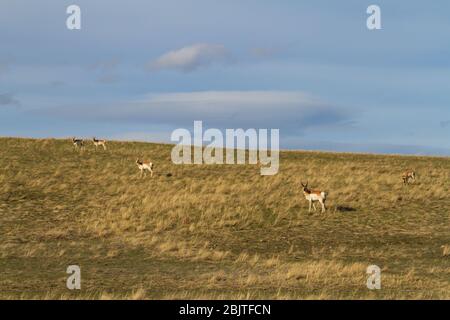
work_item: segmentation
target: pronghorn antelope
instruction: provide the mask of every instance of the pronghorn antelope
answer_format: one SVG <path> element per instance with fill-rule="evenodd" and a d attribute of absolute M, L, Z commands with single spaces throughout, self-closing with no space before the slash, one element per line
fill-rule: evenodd
<path fill-rule="evenodd" d="M 96 149 L 96 151 L 99 146 L 102 146 L 104 150 L 108 149 L 106 147 L 106 140 L 99 140 L 94 137 L 93 138 L 92 140 L 94 145 Z"/>
<path fill-rule="evenodd" d="M 82 139 L 76 139 L 74 136 L 72 139 L 73 144 L 76 149 L 77 149 L 79 146 L 81 150 L 84 149 L 84 140 Z"/>
<path fill-rule="evenodd" d="M 303 188 L 303 193 L 307 201 L 309 201 L 309 212 L 311 212 L 311 207 L 313 207 L 315 212 L 316 211 L 315 202 L 319 202 L 321 205 L 322 209 L 322 213 L 324 213 L 326 209 L 325 204 L 326 199 L 327 195 L 327 192 L 325 192 L 317 190 L 312 190 L 308 189 L 308 183 L 307 181 L 306 185 L 302 183 L 301 184 Z"/>
<path fill-rule="evenodd" d="M 153 177 L 153 163 L 149 161 L 141 161 L 138 159 L 137 158 L 136 163 L 141 173 L 141 177 L 145 174 L 146 177 L 146 171 L 148 171 L 151 173 L 151 177 Z"/>
<path fill-rule="evenodd" d="M 407 170 L 407 171 L 403 173 L 402 178 L 403 182 L 405 185 L 410 183 L 411 181 L 414 182 L 416 181 L 416 175 L 415 171 L 411 170 Z"/>

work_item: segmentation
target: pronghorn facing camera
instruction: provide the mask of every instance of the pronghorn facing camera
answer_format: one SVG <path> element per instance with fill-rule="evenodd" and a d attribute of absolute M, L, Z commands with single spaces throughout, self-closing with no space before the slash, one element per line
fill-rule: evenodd
<path fill-rule="evenodd" d="M 106 147 L 106 140 L 102 140 L 96 139 L 94 136 L 92 140 L 94 145 L 96 149 L 96 151 L 99 146 L 102 146 L 104 150 L 108 149 Z"/>
<path fill-rule="evenodd" d="M 74 136 L 72 139 L 72 142 L 76 150 L 79 147 L 81 150 L 84 149 L 84 140 L 82 139 L 76 139 Z"/>
<path fill-rule="evenodd" d="M 327 195 L 327 192 L 322 191 L 318 190 L 310 190 L 308 187 L 308 181 L 306 184 L 300 183 L 303 188 L 303 193 L 307 201 L 309 201 L 309 212 L 311 212 L 311 207 L 313 207 L 315 212 L 316 208 L 314 203 L 318 201 L 321 205 L 322 209 L 322 213 L 324 213 L 326 209 L 325 204 L 326 199 Z"/>
<path fill-rule="evenodd" d="M 415 171 L 411 170 L 408 170 L 403 173 L 402 178 L 403 182 L 405 185 L 416 181 L 416 175 Z"/>
<path fill-rule="evenodd" d="M 138 159 L 136 159 L 136 163 L 141 173 L 141 178 L 145 173 L 145 177 L 147 173 L 146 171 L 148 171 L 151 173 L 151 177 L 153 177 L 153 163 L 149 161 L 141 161 Z"/>

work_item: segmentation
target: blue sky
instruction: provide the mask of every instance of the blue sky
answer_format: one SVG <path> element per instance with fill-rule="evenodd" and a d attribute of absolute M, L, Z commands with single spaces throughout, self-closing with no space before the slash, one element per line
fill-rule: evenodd
<path fill-rule="evenodd" d="M 131 0 L 127 1 L 45 0 L 35 1 L 1 0 L 0 8 L 0 136 L 47 137 L 99 137 L 128 140 L 169 141 L 172 130 L 179 128 L 191 129 L 195 120 L 203 120 L 204 127 L 227 128 L 279 128 L 281 148 L 363 152 L 450 155 L 450 3 L 444 0 L 426 1 L 286 1 L 239 0 L 216 1 Z M 80 5 L 82 12 L 82 29 L 71 31 L 66 28 L 66 8 L 71 4 Z M 381 6 L 382 30 L 369 31 L 366 26 L 367 8 L 371 3 Z"/>

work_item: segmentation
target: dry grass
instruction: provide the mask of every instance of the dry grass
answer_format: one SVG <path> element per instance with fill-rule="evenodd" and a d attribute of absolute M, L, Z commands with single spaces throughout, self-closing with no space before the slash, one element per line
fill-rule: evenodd
<path fill-rule="evenodd" d="M 0 298 L 47 299 L 230 299 L 450 299 L 450 201 L 449 195 L 450 159 L 439 158 L 387 156 L 301 152 L 282 152 L 279 175 L 262 178 L 257 166 L 244 165 L 176 166 L 170 162 L 170 145 L 111 142 L 107 151 L 94 151 L 92 144 L 82 153 L 74 151 L 69 141 L 55 140 L 0 139 L 0 286 Z M 329 191 L 328 213 L 309 214 L 299 186 L 301 180 L 309 180 L 310 185 Z M 72 292 L 65 288 L 66 269 L 69 264 L 79 264 L 82 271 L 82 291 Z M 366 288 L 366 267 L 373 263 L 382 267 L 382 289 L 374 292 Z M 155 178 L 140 179 L 135 162 L 136 157 L 147 157 L 155 163 Z M 405 188 L 402 184 L 401 175 L 406 167 L 418 171 L 418 182 Z"/>

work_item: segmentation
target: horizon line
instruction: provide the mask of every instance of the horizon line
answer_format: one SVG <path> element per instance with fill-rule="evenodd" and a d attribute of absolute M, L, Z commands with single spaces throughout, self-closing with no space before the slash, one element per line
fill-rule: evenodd
<path fill-rule="evenodd" d="M 280 148 L 278 152 L 297 152 L 320 153 L 352 155 L 382 156 L 401 157 L 407 157 L 430 158 L 434 158 L 449 159 L 450 155 L 425 154 L 397 153 L 393 153 L 354 151 L 343 151 L 320 149 L 288 149 Z M 0 139 L 10 139 L 33 140 L 63 140 L 70 139 L 74 136 L 60 137 L 47 137 L 43 138 L 24 136 L 6 136 L 0 135 Z M 166 145 L 170 146 L 173 145 L 177 145 L 177 143 L 156 141 L 136 140 L 128 139 L 130 140 L 110 139 L 106 139 L 111 142 L 130 143 L 140 143 L 155 144 Z M 81 137 L 82 139 L 91 141 L 92 137 L 89 138 Z M 199 147 L 192 144 L 191 143 L 190 147 Z M 270 151 L 270 147 L 266 150 Z M 238 150 L 236 147 L 234 150 Z M 247 147 L 245 150 L 248 151 Z"/>

